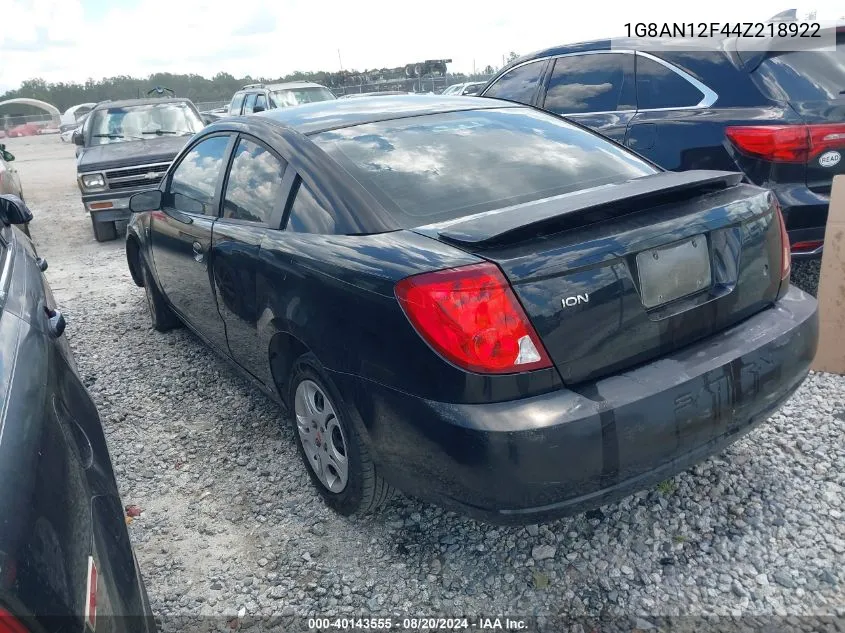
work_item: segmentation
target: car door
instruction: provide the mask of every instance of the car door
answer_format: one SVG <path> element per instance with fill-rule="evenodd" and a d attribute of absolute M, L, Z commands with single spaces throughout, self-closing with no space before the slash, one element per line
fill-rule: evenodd
<path fill-rule="evenodd" d="M 553 59 L 554 66 L 545 85 L 541 90 L 537 104 L 544 109 L 591 128 L 620 143 L 624 142 L 628 125 L 636 112 L 635 59 L 632 53 L 608 51 L 591 51 L 582 53 L 564 55 Z"/>
<path fill-rule="evenodd" d="M 293 174 L 285 178 L 286 162 L 257 139 L 242 134 L 237 141 L 224 184 L 222 217 L 214 223 L 211 256 L 212 276 L 220 314 L 225 325 L 228 347 L 233 359 L 245 369 L 263 381 L 267 377 L 261 374 L 267 359 L 267 344 L 259 341 L 257 329 L 262 307 L 256 304 L 256 272 L 262 240 L 268 232 L 279 229 Z"/>
<path fill-rule="evenodd" d="M 235 137 L 232 133 L 222 133 L 204 137 L 184 154 L 169 177 L 163 192 L 161 212 L 153 213 L 150 223 L 153 260 L 160 286 L 171 305 L 185 321 L 211 344 L 222 350 L 227 350 L 223 323 L 218 311 L 211 281 L 208 256 L 211 245 L 213 224 L 218 214 L 224 169 Z"/>
<path fill-rule="evenodd" d="M 683 70 L 653 55 L 637 52 L 636 60 L 637 113 L 630 122 L 625 145 L 669 170 L 704 169 L 736 169 L 724 147 L 724 123 L 721 117 L 701 116 L 717 99 L 716 93 Z M 713 55 L 713 67 L 723 62 L 728 58 L 721 55 Z"/>

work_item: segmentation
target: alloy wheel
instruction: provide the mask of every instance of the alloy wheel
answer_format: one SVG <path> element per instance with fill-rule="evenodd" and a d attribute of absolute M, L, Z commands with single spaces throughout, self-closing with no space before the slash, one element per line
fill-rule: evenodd
<path fill-rule="evenodd" d="M 334 493 L 341 493 L 347 485 L 349 471 L 347 443 L 341 425 L 334 408 L 327 394 L 314 381 L 304 380 L 296 387 L 294 407 L 299 438 L 310 466 L 319 480 L 326 489 Z"/>

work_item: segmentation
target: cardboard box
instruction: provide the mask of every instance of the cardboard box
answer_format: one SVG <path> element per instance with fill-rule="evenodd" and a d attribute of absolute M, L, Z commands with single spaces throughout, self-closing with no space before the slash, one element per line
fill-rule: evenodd
<path fill-rule="evenodd" d="M 841 374 L 845 374 L 845 174 L 834 177 L 828 217 L 825 234 L 825 240 L 818 291 L 820 331 L 818 351 L 812 366 L 812 370 Z"/>

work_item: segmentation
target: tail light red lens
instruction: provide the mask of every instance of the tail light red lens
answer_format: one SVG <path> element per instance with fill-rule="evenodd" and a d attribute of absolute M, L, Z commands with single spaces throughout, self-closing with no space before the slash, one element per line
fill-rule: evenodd
<path fill-rule="evenodd" d="M 775 208 L 780 228 L 781 248 L 781 280 L 788 278 L 791 271 L 791 252 L 789 236 L 787 232 L 783 215 L 779 205 L 776 201 Z"/>
<path fill-rule="evenodd" d="M 0 633 L 29 633 L 29 629 L 20 622 L 16 617 L 6 610 L 0 607 Z"/>
<path fill-rule="evenodd" d="M 739 151 L 748 155 L 763 158 L 772 162 L 788 162 L 803 163 L 830 149 L 845 147 L 845 124 L 825 124 L 799 125 L 730 126 L 726 130 L 726 135 Z"/>
<path fill-rule="evenodd" d="M 497 374 L 518 372 L 551 367 L 551 362 L 545 349 L 506 279 L 497 266 L 490 262 L 407 277 L 396 284 L 395 293 L 400 305 L 419 334 L 442 356 L 459 367 L 472 372 Z"/>

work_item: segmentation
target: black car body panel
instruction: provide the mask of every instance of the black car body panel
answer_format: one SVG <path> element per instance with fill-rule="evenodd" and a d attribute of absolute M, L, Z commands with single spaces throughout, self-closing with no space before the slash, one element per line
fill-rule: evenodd
<path fill-rule="evenodd" d="M 368 436 L 396 486 L 409 493 L 481 519 L 503 524 L 537 522 L 598 507 L 663 481 L 719 451 L 764 421 L 803 382 L 815 353 L 819 327 L 814 302 L 794 287 L 778 305 L 719 335 L 629 371 L 600 380 L 531 397 L 497 403 L 457 404 L 420 398 L 377 382 L 343 373 L 332 374 L 368 426 Z"/>
<path fill-rule="evenodd" d="M 804 380 L 817 343 L 816 303 L 783 279 L 781 228 L 773 195 L 725 173 L 666 174 L 642 161 L 642 177 L 537 201 L 510 209 L 494 208 L 454 220 L 410 226 L 381 203 L 381 193 L 361 185 L 363 175 L 336 162 L 324 132 L 349 128 L 337 137 L 393 149 L 403 147 L 402 129 L 416 140 L 428 119 L 452 140 L 450 125 L 480 133 L 486 123 L 497 129 L 518 118 L 570 130 L 574 136 L 595 140 L 598 155 L 623 158 L 598 135 L 528 108 L 472 98 L 377 97 L 304 106 L 213 124 L 184 149 L 161 184 L 162 208 L 134 214 L 127 235 L 127 258 L 133 278 L 141 285 L 140 267 L 146 267 L 170 306 L 189 327 L 275 399 L 285 401 L 292 363 L 306 350 L 314 354 L 331 377 L 381 472 L 400 488 L 493 521 L 519 521 L 577 511 L 669 475 L 715 451 L 764 418 Z M 542 369 L 497 374 L 468 371 L 440 355 L 415 329 L 397 298 L 396 284 L 414 275 L 493 263 L 505 276 L 553 362 Z M 712 266 L 712 283 L 679 299 L 645 307 L 639 256 L 694 240 Z M 259 139 L 285 168 L 274 188 L 273 208 L 262 222 L 227 218 L 236 151 L 243 139 Z M 173 192 L 183 161 L 193 160 L 221 134 L 229 139 L 217 142 L 218 179 L 198 213 L 189 213 Z M 436 139 L 420 136 L 427 152 Z M 308 219 L 316 231 L 298 225 Z"/>
<path fill-rule="evenodd" d="M 845 171 L 845 162 L 839 159 L 845 151 L 845 98 L 838 92 L 845 77 L 845 30 L 836 30 L 837 52 L 739 51 L 737 39 L 725 39 L 718 50 L 695 50 L 695 44 L 652 50 L 647 40 L 627 39 L 601 40 L 551 48 L 525 55 L 502 69 L 479 94 L 531 104 L 592 128 L 669 170 L 711 169 L 743 172 L 750 183 L 774 190 L 783 211 L 795 258 L 816 257 L 821 255 L 832 177 Z M 728 136 L 729 128 L 745 129 L 766 126 L 793 126 L 797 129 L 820 124 L 836 126 L 836 134 L 828 142 L 831 155 L 820 162 L 819 154 L 787 161 L 754 154 Z M 573 90 L 600 83 L 610 87 L 582 100 L 566 97 L 567 77 L 573 77 Z M 525 90 L 525 77 L 508 85 L 507 76 L 529 75 L 531 90 Z M 608 103 L 602 94 L 617 95 L 612 104 Z"/>
<path fill-rule="evenodd" d="M 8 226 L 0 230 L 0 419 L 0 605 L 28 624 L 33 631 L 81 631 L 86 610 L 89 557 L 93 557 L 100 578 L 97 585 L 98 631 L 155 631 L 155 627 L 131 545 L 103 430 L 95 406 L 80 379 L 65 336 L 51 330 L 47 312 L 55 313 L 56 303 L 36 260 L 30 240 Z"/>

